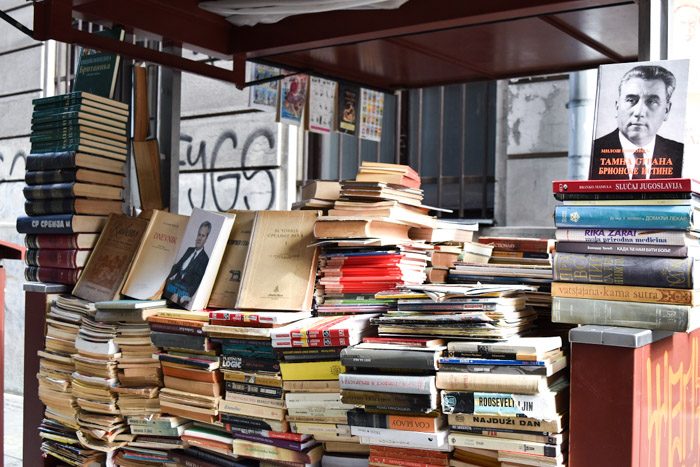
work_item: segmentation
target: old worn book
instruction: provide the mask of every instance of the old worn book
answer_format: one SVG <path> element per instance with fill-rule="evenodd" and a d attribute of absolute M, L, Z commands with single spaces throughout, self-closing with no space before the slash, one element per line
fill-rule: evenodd
<path fill-rule="evenodd" d="M 118 299 L 123 282 L 148 222 L 143 219 L 131 217 L 124 215 L 111 214 L 87 264 L 73 291 L 73 295 L 93 302 Z"/>
<path fill-rule="evenodd" d="M 186 228 L 174 262 L 167 275 L 163 297 L 175 304 L 189 310 L 201 310 L 207 305 L 234 221 L 236 214 L 226 213 L 217 213 L 194 208 Z"/>
<path fill-rule="evenodd" d="M 28 201 L 25 201 L 25 211 L 28 216 L 62 214 L 69 214 L 100 215 L 105 216 L 113 213 L 118 214 L 123 212 L 123 206 L 121 200 L 114 200 L 83 198 L 67 197 L 69 198 L 58 198 Z"/>
<path fill-rule="evenodd" d="M 86 169 L 75 168 L 71 169 L 41 170 L 25 172 L 25 182 L 29 185 L 37 185 L 75 182 L 92 183 L 119 187 L 123 187 L 125 177 L 120 174 L 113 174 L 101 171 Z"/>
<path fill-rule="evenodd" d="M 125 166 L 124 162 L 98 156 L 71 151 L 58 151 L 60 152 L 37 154 L 28 154 L 25 165 L 27 171 L 47 171 L 63 169 L 86 168 L 117 174 L 123 177 Z"/>
<path fill-rule="evenodd" d="M 70 234 L 99 232 L 103 229 L 108 217 L 102 216 L 63 214 L 58 215 L 22 216 L 17 218 L 16 226 L 18 233 L 29 234 L 36 234 L 40 235 L 47 234 Z"/>
<path fill-rule="evenodd" d="M 223 258 L 212 291 L 209 301 L 209 306 L 219 308 L 235 308 L 242 277 L 256 213 L 255 211 L 232 211 L 237 216 L 227 243 Z"/>
<path fill-rule="evenodd" d="M 388 218 L 378 218 L 355 216 L 346 216 L 342 217 L 330 216 L 325 216 L 318 219 L 314 227 L 313 232 L 316 238 L 381 238 L 395 240 L 409 241 L 408 234 L 409 226 L 401 222 Z"/>
<path fill-rule="evenodd" d="M 108 52 L 104 52 L 83 48 L 78 62 L 78 66 L 73 87 L 74 92 L 90 93 L 107 98 L 112 98 L 114 93 L 120 62 L 120 55 Z M 124 40 L 125 32 L 123 28 L 115 27 L 101 31 L 96 34 L 112 39 L 121 41 Z"/>
<path fill-rule="evenodd" d="M 148 137 L 150 125 L 148 102 L 148 71 L 146 67 L 142 66 L 133 66 L 134 92 L 133 121 L 133 141 L 145 141 Z"/>
<path fill-rule="evenodd" d="M 244 309 L 291 310 L 302 311 L 311 309 L 317 264 L 317 249 L 308 246 L 314 242 L 313 229 L 318 216 L 318 211 L 262 211 L 256 217 L 238 297 L 236 308 Z"/>
<path fill-rule="evenodd" d="M 160 156 L 158 142 L 154 139 L 144 141 L 133 141 L 133 149 L 135 166 L 138 183 L 139 195 L 142 209 L 163 209 L 164 205 L 162 200 L 160 174 Z"/>
<path fill-rule="evenodd" d="M 73 183 L 62 183 L 39 185 L 28 185 L 24 187 L 23 192 L 26 200 L 40 200 L 60 198 L 79 197 L 119 200 L 122 200 L 122 189 L 118 187 L 88 183 L 71 182 Z"/>
<path fill-rule="evenodd" d="M 301 190 L 301 198 L 304 200 L 314 199 L 329 200 L 339 200 L 341 187 L 340 182 L 336 180 L 313 180 L 306 183 Z"/>
<path fill-rule="evenodd" d="M 160 298 L 168 274 L 175 260 L 189 217 L 158 210 L 154 210 L 135 256 L 132 266 L 127 275 L 122 291 L 125 296 L 145 300 Z"/>

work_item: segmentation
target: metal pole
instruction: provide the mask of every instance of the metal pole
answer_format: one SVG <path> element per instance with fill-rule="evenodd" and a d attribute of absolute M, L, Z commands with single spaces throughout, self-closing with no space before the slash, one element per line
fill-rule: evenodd
<path fill-rule="evenodd" d="M 159 111 L 160 116 L 158 128 L 160 151 L 167 156 L 163 162 L 161 173 L 163 192 L 163 198 L 167 203 L 171 212 L 178 212 L 179 184 L 179 147 L 180 125 L 181 77 L 181 71 L 164 67 L 161 68 Z M 168 45 L 163 47 L 164 52 L 180 55 L 182 48 Z"/>

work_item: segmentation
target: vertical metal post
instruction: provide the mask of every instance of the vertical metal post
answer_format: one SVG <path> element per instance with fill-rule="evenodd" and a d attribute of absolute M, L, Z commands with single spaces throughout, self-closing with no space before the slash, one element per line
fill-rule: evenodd
<path fill-rule="evenodd" d="M 394 136 L 395 140 L 394 163 L 401 163 L 402 124 L 403 98 L 403 91 L 396 91 L 394 95 L 395 95 L 395 129 Z"/>
<path fill-rule="evenodd" d="M 342 170 L 343 164 L 343 143 L 344 133 L 338 133 L 338 168 L 337 170 L 338 174 L 337 179 L 341 180 L 345 178 Z"/>
<path fill-rule="evenodd" d="M 417 159 L 416 161 L 417 169 L 416 169 L 419 174 L 422 173 L 422 141 L 423 119 L 423 88 L 418 89 L 418 119 L 416 133 L 416 139 L 417 137 L 416 145 Z"/>
<path fill-rule="evenodd" d="M 160 114 L 158 132 L 160 149 L 166 156 L 162 166 L 161 174 L 164 200 L 167 200 L 171 212 L 178 212 L 179 180 L 179 146 L 180 124 L 181 78 L 181 71 L 163 67 L 161 67 L 159 114 Z M 181 47 L 163 45 L 163 51 L 180 55 Z"/>
<path fill-rule="evenodd" d="M 463 218 L 465 214 L 464 204 L 465 200 L 465 160 L 467 156 L 466 136 L 467 130 L 467 111 L 466 113 L 467 106 L 466 102 L 467 98 L 467 88 L 466 84 L 461 84 L 461 125 L 460 145 L 461 149 L 460 166 L 459 193 L 459 217 Z"/>
<path fill-rule="evenodd" d="M 444 142 L 444 112 L 445 86 L 440 86 L 439 117 L 438 147 L 437 180 L 437 207 L 443 207 L 443 186 Z M 440 212 L 438 215 L 441 216 Z"/>
<path fill-rule="evenodd" d="M 639 0 L 638 28 L 638 59 L 641 61 L 666 59 L 668 55 L 668 0 Z"/>

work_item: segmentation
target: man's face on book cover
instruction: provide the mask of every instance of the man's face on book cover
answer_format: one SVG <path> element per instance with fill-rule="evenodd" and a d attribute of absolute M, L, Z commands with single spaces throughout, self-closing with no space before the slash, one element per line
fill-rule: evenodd
<path fill-rule="evenodd" d="M 195 242 L 195 249 L 199 249 L 203 248 L 209 234 L 209 230 L 211 230 L 206 226 L 200 226 L 197 235 Z"/>
<path fill-rule="evenodd" d="M 616 104 L 618 128 L 623 135 L 633 143 L 642 146 L 651 142 L 661 125 L 668 117 L 671 105 L 667 100 L 666 85 L 660 80 L 645 80 L 634 76 L 621 84 L 620 95 Z"/>

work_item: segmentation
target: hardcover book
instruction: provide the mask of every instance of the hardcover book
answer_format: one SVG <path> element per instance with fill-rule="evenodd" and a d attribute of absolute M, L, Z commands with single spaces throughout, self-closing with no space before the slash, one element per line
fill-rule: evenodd
<path fill-rule="evenodd" d="M 176 260 L 168 272 L 163 297 L 171 302 L 189 310 L 201 310 L 207 305 L 215 280 L 235 218 L 235 214 L 219 213 L 210 212 L 195 208 L 192 213 L 186 228 L 176 256 Z"/>
<path fill-rule="evenodd" d="M 114 93 L 120 60 L 120 55 L 107 52 L 103 52 L 91 49 L 82 48 L 79 60 L 72 92 L 86 92 L 111 99 Z M 118 27 L 109 30 L 105 30 L 95 34 L 102 35 L 111 39 L 120 41 L 124 40 L 125 31 Z"/>
<path fill-rule="evenodd" d="M 318 217 L 318 211 L 264 211 L 258 213 L 254 222 L 253 231 L 237 300 L 236 309 L 254 309 L 307 311 L 311 309 L 317 263 L 317 249 L 309 246 L 314 242 L 313 227 Z"/>
<path fill-rule="evenodd" d="M 589 174 L 589 180 L 678 178 L 691 176 L 693 165 L 687 159 L 697 155 L 688 155 L 684 161 L 684 140 L 689 61 L 685 60 L 661 61 L 602 65 L 599 69 L 593 141 Z"/>
<path fill-rule="evenodd" d="M 111 214 L 87 264 L 83 273 L 73 290 L 73 295 L 93 302 L 119 299 L 119 293 L 137 248 L 147 225 L 147 220 L 121 215 Z"/>
<path fill-rule="evenodd" d="M 208 306 L 218 308 L 234 308 L 236 304 L 249 245 L 256 213 L 255 211 L 232 211 L 236 216 L 236 220 L 230 234 L 216 279 L 213 287 Z"/>
<path fill-rule="evenodd" d="M 84 168 L 97 170 L 119 175 L 124 176 L 125 163 L 121 161 L 72 151 L 65 151 L 61 152 L 38 154 L 28 154 L 25 165 L 27 171 L 46 171 L 64 169 Z"/>
<path fill-rule="evenodd" d="M 92 216 L 68 214 L 58 214 L 60 215 L 22 216 L 17 218 L 16 228 L 19 233 L 26 234 L 70 234 L 100 232 L 108 218 L 104 216 Z"/>
<path fill-rule="evenodd" d="M 124 295 L 137 299 L 150 300 L 161 297 L 167 276 L 174 262 L 188 222 L 189 217 L 158 210 L 154 210 L 134 258 L 132 266 L 127 275 L 122 291 Z"/>

